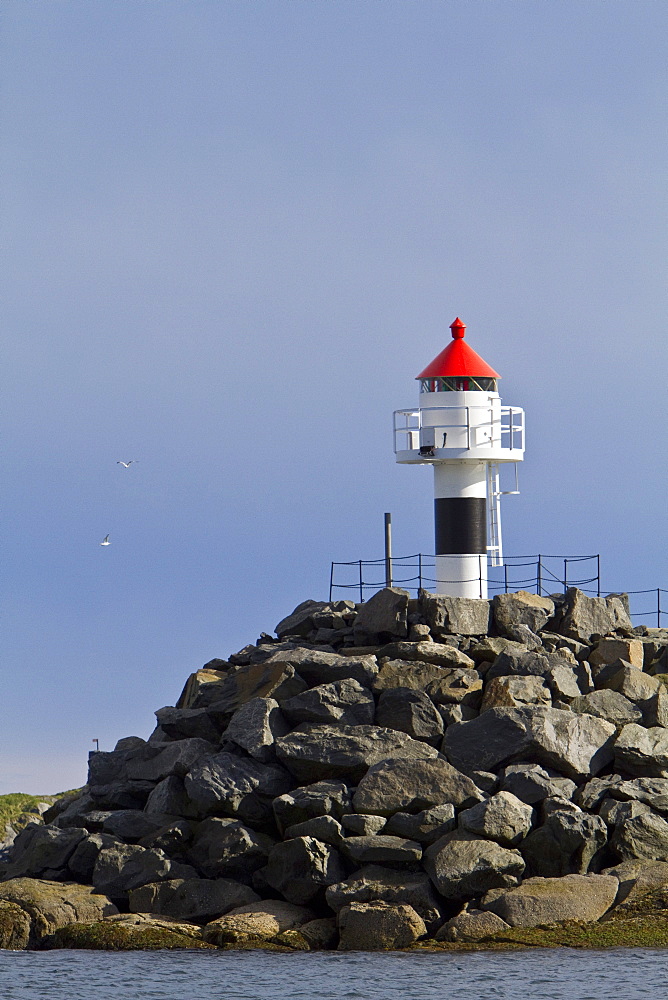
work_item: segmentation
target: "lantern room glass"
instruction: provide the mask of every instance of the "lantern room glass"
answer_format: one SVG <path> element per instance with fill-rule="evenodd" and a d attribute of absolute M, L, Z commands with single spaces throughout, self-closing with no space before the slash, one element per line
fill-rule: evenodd
<path fill-rule="evenodd" d="M 428 378 L 420 380 L 420 392 L 480 391 L 485 392 L 497 392 L 497 380 L 493 378 L 475 378 L 468 376 L 448 377 Z"/>

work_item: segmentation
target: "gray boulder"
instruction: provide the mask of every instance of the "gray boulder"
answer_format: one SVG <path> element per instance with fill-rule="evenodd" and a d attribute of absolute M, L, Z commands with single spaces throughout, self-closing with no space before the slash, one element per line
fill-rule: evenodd
<path fill-rule="evenodd" d="M 422 661 L 412 661 L 397 659 L 384 661 L 373 684 L 373 689 L 376 694 L 380 694 L 385 690 L 392 690 L 399 687 L 422 691 L 433 681 L 445 680 L 449 675 L 449 669 Z"/>
<path fill-rule="evenodd" d="M 375 594 L 365 603 L 359 606 L 353 628 L 354 645 L 377 644 L 395 637 L 405 637 L 408 631 L 407 624 L 407 612 L 409 597 L 408 591 L 392 587 L 387 587 Z"/>
<path fill-rule="evenodd" d="M 280 621 L 274 629 L 280 639 L 287 635 L 306 637 L 314 629 L 313 616 L 331 609 L 331 605 L 325 602 L 320 602 L 312 600 L 307 600 L 299 604 L 290 615 Z"/>
<path fill-rule="evenodd" d="M 423 638 L 419 640 L 397 642 L 384 646 L 377 651 L 378 660 L 400 660 L 410 662 L 422 662 L 446 668 L 456 668 L 473 669 L 475 665 L 473 660 L 456 646 L 451 643 L 439 643 Z"/>
<path fill-rule="evenodd" d="M 533 809 L 510 792 L 500 791 L 487 800 L 461 812 L 459 816 L 459 826 L 470 833 L 494 840 L 506 847 L 516 847 L 532 829 Z"/>
<path fill-rule="evenodd" d="M 412 907 L 404 903 L 392 904 L 378 901 L 366 903 L 352 903 L 341 910 L 339 914 L 339 929 L 340 935 L 339 950 L 361 950 L 365 951 L 390 950 L 407 947 L 428 933 L 426 927 L 421 918 Z"/>
<path fill-rule="evenodd" d="M 263 764 L 250 758 L 243 758 L 224 751 L 216 755 L 208 757 L 196 764 L 186 776 L 185 783 L 186 792 L 202 817 L 214 814 L 231 816 L 253 825 L 266 823 L 272 819 L 271 800 L 290 789 L 294 783 L 290 775 L 279 765 Z"/>
<path fill-rule="evenodd" d="M 380 696 L 376 713 L 376 722 L 379 726 L 404 732 L 413 738 L 434 745 L 440 744 L 444 729 L 443 720 L 429 697 L 423 692 L 402 687 L 382 691 Z"/>
<path fill-rule="evenodd" d="M 415 813 L 445 803 L 450 803 L 457 808 L 464 808 L 482 800 L 483 796 L 472 780 L 441 758 L 423 759 L 400 759 L 391 757 L 371 766 L 365 776 L 361 779 L 353 797 L 353 806 L 356 812 L 363 812 L 386 816 L 399 812 Z"/>
<path fill-rule="evenodd" d="M 146 800 L 144 810 L 145 814 L 156 814 L 189 817 L 195 817 L 196 811 L 186 792 L 183 779 L 175 775 L 171 775 L 156 784 Z"/>
<path fill-rule="evenodd" d="M 332 780 L 325 780 L 298 788 L 275 798 L 272 805 L 276 824 L 282 836 L 290 826 L 320 816 L 332 816 L 339 821 L 345 813 L 352 811 L 350 792 L 343 782 Z"/>
<path fill-rule="evenodd" d="M 188 848 L 187 859 L 205 878 L 216 879 L 223 877 L 248 882 L 254 872 L 265 865 L 274 841 L 268 835 L 252 830 L 236 819 L 210 817 L 199 824 L 192 845 Z"/>
<path fill-rule="evenodd" d="M 268 884 L 283 895 L 288 902 L 303 905 L 312 901 L 328 886 L 341 881 L 345 874 L 342 861 L 337 851 L 329 845 L 310 837 L 298 837 L 275 845 L 270 852 L 268 862 L 263 874 Z"/>
<path fill-rule="evenodd" d="M 368 814 L 354 813 L 350 813 L 341 817 L 341 824 L 344 829 L 354 835 L 359 836 L 365 836 L 380 833 L 386 825 L 387 821 L 385 817 Z M 395 831 L 388 831 L 393 833 L 393 835 L 404 836 L 402 833 Z"/>
<path fill-rule="evenodd" d="M 568 874 L 559 878 L 532 877 L 524 880 L 521 885 L 506 891 L 486 904 L 486 908 L 500 917 L 510 926 L 531 927 L 571 920 L 590 922 L 599 920 L 614 904 L 618 888 L 618 880 L 610 875 L 596 875 Z"/>
<path fill-rule="evenodd" d="M 420 612 L 423 619 L 435 637 L 450 635 L 470 635 L 483 636 L 489 632 L 491 603 L 487 600 L 432 594 L 422 590 L 419 600 Z"/>
<path fill-rule="evenodd" d="M 237 907 L 206 925 L 202 933 L 204 940 L 219 947 L 233 946 L 257 948 L 262 941 L 271 941 L 280 934 L 301 927 L 314 919 L 315 915 L 311 910 L 282 900 L 267 899 Z"/>
<path fill-rule="evenodd" d="M 604 720 L 554 709 L 526 707 L 522 708 L 497 708 L 489 710 L 469 722 L 447 727 L 441 750 L 453 765 L 465 773 L 475 769 L 492 770 L 511 762 L 530 761 L 554 768 L 569 777 L 576 779 L 599 773 L 613 759 L 614 726 Z"/>
<path fill-rule="evenodd" d="M 540 631 L 554 614 L 554 602 L 550 599 L 522 591 L 515 593 L 505 593 L 496 595 L 493 599 L 492 606 L 494 621 L 499 632 L 508 635 L 513 626 L 522 625 L 526 626 L 534 633 Z"/>
<path fill-rule="evenodd" d="M 233 743 L 245 750 L 250 756 L 263 763 L 269 762 L 273 757 L 275 740 L 289 732 L 289 727 L 276 700 L 272 698 L 258 698 L 252 699 L 239 707 L 232 716 L 224 734 L 224 739 Z M 292 699 L 287 699 L 286 704 Z"/>
<path fill-rule="evenodd" d="M 549 796 L 560 796 L 564 798 L 570 798 L 576 790 L 576 784 L 569 779 L 556 775 L 552 775 L 540 766 L 528 764 L 519 764 L 506 767 L 502 774 L 499 789 L 510 792 L 527 804 L 533 805 L 542 801 Z"/>
<path fill-rule="evenodd" d="M 345 880 L 328 887 L 325 894 L 327 905 L 337 914 L 345 906 L 353 902 L 368 902 L 381 901 L 391 903 L 405 903 L 411 905 L 420 915 L 431 931 L 440 923 L 440 903 L 429 878 L 424 871 L 400 871 L 375 865 L 368 865 L 356 872 Z"/>
<path fill-rule="evenodd" d="M 220 737 L 220 729 L 209 715 L 206 708 L 193 709 L 189 708 L 181 709 L 171 706 L 167 706 L 155 711 L 158 726 L 162 733 L 169 737 L 169 739 L 179 741 L 191 738 L 199 738 L 213 744 L 217 743 Z"/>
<path fill-rule="evenodd" d="M 611 838 L 610 845 L 616 856 L 622 861 L 640 859 L 645 859 L 655 861 L 668 861 L 668 822 L 663 818 L 651 812 L 645 812 L 639 815 L 629 816 L 624 819 L 617 825 Z"/>
<path fill-rule="evenodd" d="M 382 834 L 377 835 L 347 837 L 343 845 L 343 852 L 355 865 L 402 863 L 411 863 L 420 861 L 422 854 L 422 846 L 418 842 L 400 837 Z"/>
<path fill-rule="evenodd" d="M 419 758 L 436 757 L 437 750 L 423 742 L 413 740 L 406 734 L 374 726 L 311 726 L 300 729 L 277 741 L 277 756 L 299 782 L 314 782 L 327 779 L 345 779 L 355 782 L 362 778 L 370 766 L 389 757 L 402 758 Z"/>
<path fill-rule="evenodd" d="M 114 847 L 118 842 L 112 835 L 99 833 L 93 833 L 79 843 L 69 858 L 67 864 L 68 877 L 79 883 L 88 885 L 92 884 L 95 865 L 100 851 L 106 848 Z"/>
<path fill-rule="evenodd" d="M 69 859 L 74 853 L 78 845 L 88 837 L 87 829 L 74 827 L 65 829 L 34 823 L 30 823 L 19 832 L 15 839 L 11 853 L 11 860 L 4 874 L 5 879 L 13 879 L 25 876 L 50 880 L 66 880 Z"/>
<path fill-rule="evenodd" d="M 623 728 L 615 743 L 614 750 L 615 768 L 631 776 L 668 777 L 668 731 L 662 727 L 647 728 L 631 722 Z"/>
<path fill-rule="evenodd" d="M 490 937 L 509 929 L 509 925 L 497 915 L 489 911 L 465 908 L 462 912 L 442 925 L 435 936 L 435 940 L 455 942 L 459 941 L 474 942 Z"/>
<path fill-rule="evenodd" d="M 280 665 L 289 666 L 296 671 L 308 686 L 318 685 L 351 678 L 366 687 L 370 687 L 378 671 L 378 667 L 375 656 L 369 655 L 352 657 L 300 647 L 292 650 L 279 651 L 273 654 L 268 663 L 276 668 Z M 300 691 L 293 691 L 288 697 L 298 694 Z"/>
<path fill-rule="evenodd" d="M 559 877 L 569 874 L 585 874 L 595 866 L 600 857 L 599 853 L 607 844 L 607 827 L 602 818 L 579 811 L 570 803 L 567 808 L 556 808 L 547 815 L 543 824 L 531 832 L 521 844 L 521 852 L 526 862 L 528 874 L 550 877 Z"/>
<path fill-rule="evenodd" d="M 550 690 L 543 677 L 533 676 L 515 676 L 508 675 L 495 677 L 488 681 L 485 687 L 484 694 L 480 708 L 481 713 L 493 708 L 506 707 L 520 707 L 526 705 L 541 705 L 545 707 L 551 706 L 552 700 Z"/>
<path fill-rule="evenodd" d="M 627 595 L 609 595 L 605 597 L 588 597 L 576 588 L 568 588 L 561 612 L 560 621 L 554 631 L 589 645 L 595 636 L 605 636 L 619 629 L 631 630 L 633 626 L 629 617 Z"/>
<path fill-rule="evenodd" d="M 345 837 L 342 824 L 331 816 L 318 816 L 290 826 L 285 830 L 284 839 L 293 839 L 299 837 L 310 837 L 340 849 Z"/>
<path fill-rule="evenodd" d="M 282 708 L 285 718 L 294 726 L 304 722 L 321 723 L 338 723 L 351 726 L 374 724 L 375 701 L 368 689 L 352 678 L 345 679 L 316 686 L 284 702 Z M 286 735 L 287 730 L 278 735 Z"/>
<path fill-rule="evenodd" d="M 393 836 L 398 836 L 413 840 L 425 845 L 431 844 L 455 828 L 455 809 L 452 803 L 444 803 L 421 811 L 415 814 L 404 812 L 397 812 L 388 819 L 385 825 L 385 832 Z"/>
<path fill-rule="evenodd" d="M 483 689 L 482 676 L 474 669 L 454 668 L 445 671 L 438 677 L 428 682 L 425 689 L 427 694 L 439 707 L 448 704 L 455 704 L 479 709 L 481 704 Z"/>
<path fill-rule="evenodd" d="M 489 890 L 515 885 L 524 872 L 525 863 L 519 851 L 504 848 L 495 842 L 476 837 L 463 831 L 456 831 L 445 836 L 426 849 L 424 857 L 424 867 L 438 891 L 445 899 L 464 900 L 481 895 Z"/>
<path fill-rule="evenodd" d="M 124 899 L 129 891 L 145 884 L 169 879 L 197 877 L 197 873 L 191 866 L 172 861 L 161 851 L 145 849 L 139 846 L 119 844 L 100 850 L 93 873 L 93 885 L 96 891 L 113 899 Z"/>
<path fill-rule="evenodd" d="M 642 711 L 633 704 L 627 697 L 614 690 L 599 690 L 574 699 L 570 705 L 572 711 L 581 714 L 587 714 L 605 719 L 620 728 L 631 722 L 640 722 L 642 718 Z"/>
<path fill-rule="evenodd" d="M 103 822 L 102 827 L 103 832 L 112 835 L 117 839 L 129 843 L 136 843 L 145 838 L 154 835 L 170 821 L 170 817 L 163 814 L 152 813 L 136 810 L 117 810 L 110 813 Z"/>
<path fill-rule="evenodd" d="M 229 879 L 200 879 L 195 878 L 170 880 L 146 885 L 129 892 L 129 908 L 131 913 L 148 913 L 166 916 L 194 923 L 206 923 L 219 917 L 234 908 L 259 901 L 257 894 L 247 886 Z"/>

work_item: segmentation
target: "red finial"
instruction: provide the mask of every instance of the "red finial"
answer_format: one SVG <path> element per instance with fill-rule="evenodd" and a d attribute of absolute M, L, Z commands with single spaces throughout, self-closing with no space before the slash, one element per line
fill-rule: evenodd
<path fill-rule="evenodd" d="M 451 331 L 453 339 L 462 339 L 465 335 L 466 325 L 464 325 L 458 316 L 450 326 Z"/>

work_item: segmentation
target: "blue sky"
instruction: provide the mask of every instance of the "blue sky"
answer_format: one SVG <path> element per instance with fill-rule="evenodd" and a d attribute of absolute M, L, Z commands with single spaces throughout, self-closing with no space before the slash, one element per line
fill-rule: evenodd
<path fill-rule="evenodd" d="M 52 792 L 83 783 L 93 738 L 108 750 L 121 736 L 150 734 L 155 708 L 174 703 L 188 674 L 214 656 L 224 657 L 268 630 L 304 598 L 326 599 L 330 561 L 382 556 L 383 511 L 392 511 L 396 554 L 433 550 L 431 471 L 394 465 L 391 411 L 416 403 L 415 375 L 447 344 L 451 320 L 461 315 L 472 347 L 502 374 L 502 401 L 526 409 L 527 447 L 518 496 L 504 502 L 504 537 L 508 553 L 601 553 L 604 584 L 609 590 L 666 587 L 666 228 L 667 8 L 649 0 L 141 0 L 4 0 L 0 45 L 5 328 L 2 642 L 3 690 L 0 791 Z"/>

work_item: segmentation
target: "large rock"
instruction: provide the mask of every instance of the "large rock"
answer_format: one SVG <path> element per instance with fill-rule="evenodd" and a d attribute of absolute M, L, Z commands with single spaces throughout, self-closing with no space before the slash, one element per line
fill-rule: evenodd
<path fill-rule="evenodd" d="M 526 879 L 520 886 L 510 889 L 483 905 L 510 925 L 520 927 L 531 927 L 571 920 L 590 922 L 599 920 L 614 904 L 618 888 L 618 880 L 610 875 L 591 875 L 569 874 L 559 878 L 549 878 L 537 877 Z"/>
<path fill-rule="evenodd" d="M 289 727 L 276 700 L 272 698 L 259 698 L 252 699 L 239 707 L 233 715 L 224 733 L 224 740 L 233 742 L 247 752 L 250 756 L 263 763 L 269 762 L 273 758 L 275 740 L 287 734 Z"/>
<path fill-rule="evenodd" d="M 633 704 L 628 698 L 616 691 L 612 690 L 602 689 L 574 699 L 570 704 L 571 711 L 578 713 L 591 715 L 605 719 L 620 728 L 632 722 L 640 722 L 643 716 L 642 711 Z"/>
<path fill-rule="evenodd" d="M 598 675 L 596 686 L 618 692 L 642 709 L 647 702 L 654 697 L 663 686 L 658 678 L 643 672 L 636 667 L 622 661 L 616 661 L 616 665 L 610 665 Z"/>
<path fill-rule="evenodd" d="M 482 636 L 489 632 L 491 605 L 487 600 L 432 594 L 422 590 L 420 594 L 420 611 L 425 622 L 429 625 L 431 633 L 436 637 L 451 635 L 469 635 Z"/>
<path fill-rule="evenodd" d="M 187 854 L 188 860 L 205 878 L 214 879 L 222 877 L 248 882 L 254 872 L 265 865 L 274 841 L 268 835 L 252 830 L 236 819 L 211 817 L 199 824 L 194 841 Z"/>
<path fill-rule="evenodd" d="M 622 861 L 638 859 L 643 859 L 655 861 L 668 861 L 668 822 L 663 818 L 651 812 L 646 812 L 639 815 L 630 816 L 617 825 L 611 839 L 610 846 L 617 857 Z"/>
<path fill-rule="evenodd" d="M 488 799 L 461 812 L 459 816 L 459 826 L 471 833 L 496 841 L 505 847 L 515 847 L 525 838 L 531 829 L 533 817 L 533 809 L 510 792 L 500 791 Z"/>
<path fill-rule="evenodd" d="M 450 675 L 450 669 L 422 661 L 411 661 L 399 659 L 391 659 L 383 663 L 373 684 L 373 689 L 376 694 L 380 694 L 385 690 L 392 690 L 400 687 L 415 690 L 424 691 L 432 681 L 446 680 Z"/>
<path fill-rule="evenodd" d="M 567 799 L 571 798 L 577 787 L 573 781 L 558 775 L 551 774 L 540 766 L 529 764 L 514 764 L 507 767 L 503 770 L 500 781 L 500 789 L 512 793 L 525 803 L 532 805 L 536 804 L 549 797 L 558 796 Z"/>
<path fill-rule="evenodd" d="M 325 894 L 327 904 L 337 915 L 342 907 L 353 902 L 364 902 L 383 901 L 389 903 L 405 903 L 411 905 L 422 918 L 430 929 L 434 928 L 441 920 L 439 901 L 429 878 L 424 871 L 399 871 L 376 865 L 368 865 L 356 872 L 345 880 L 329 886 Z"/>
<path fill-rule="evenodd" d="M 339 819 L 346 813 L 352 811 L 351 797 L 348 788 L 343 782 L 332 780 L 322 780 L 296 789 L 275 798 L 272 805 L 276 824 L 281 834 L 289 827 L 316 817 L 329 816 Z"/>
<path fill-rule="evenodd" d="M 513 676 L 508 675 L 495 677 L 487 682 L 480 708 L 481 713 L 493 708 L 506 707 L 520 707 L 526 705 L 539 705 L 545 707 L 551 706 L 552 700 L 550 690 L 543 677 L 533 676 Z"/>
<path fill-rule="evenodd" d="M 595 675 L 599 673 L 604 666 L 610 665 L 621 659 L 642 671 L 644 663 L 644 650 L 642 641 L 638 639 L 611 637 L 607 637 L 599 640 L 587 657 Z"/>
<path fill-rule="evenodd" d="M 275 661 L 273 657 L 281 657 L 279 652 L 266 660 L 240 667 L 229 673 L 220 684 L 210 684 L 202 688 L 192 707 L 207 707 L 212 718 L 217 725 L 226 726 L 234 713 L 240 706 L 257 697 L 271 698 L 280 703 L 304 690 L 306 685 L 290 662 L 281 660 Z"/>
<path fill-rule="evenodd" d="M 447 835 L 428 848 L 424 857 L 424 867 L 441 895 L 447 899 L 464 900 L 480 895 L 492 889 L 515 885 L 524 872 L 525 863 L 519 851 L 504 848 L 495 842 L 476 837 L 461 830 Z"/>
<path fill-rule="evenodd" d="M 569 874 L 586 874 L 599 858 L 599 853 L 607 844 L 607 827 L 601 816 L 593 816 L 579 810 L 571 804 L 564 803 L 562 808 L 557 807 L 545 818 L 545 822 L 529 834 L 521 844 L 521 851 L 527 865 L 528 874 L 543 875 L 555 878 Z"/>
<path fill-rule="evenodd" d="M 294 783 L 290 775 L 279 765 L 263 764 L 253 759 L 240 757 L 224 751 L 214 756 L 210 756 L 197 763 L 185 777 L 186 792 L 202 817 L 214 814 L 231 816 L 253 825 L 266 823 L 272 817 L 271 800 L 290 789 Z"/>
<path fill-rule="evenodd" d="M 314 629 L 313 616 L 331 608 L 330 603 L 307 600 L 298 605 L 290 615 L 280 621 L 275 627 L 275 631 L 279 638 L 289 635 L 306 637 Z"/>
<path fill-rule="evenodd" d="M 371 686 L 379 668 L 374 655 L 349 656 L 300 647 L 292 650 L 276 651 L 266 663 L 276 668 L 280 665 L 289 666 L 297 672 L 307 685 L 312 686 L 352 678 L 367 687 Z M 300 693 L 296 690 L 293 694 Z"/>
<path fill-rule="evenodd" d="M 440 743 L 444 729 L 443 720 L 429 697 L 424 692 L 401 687 L 381 691 L 376 714 L 376 722 L 379 726 L 404 732 L 413 738 L 434 745 Z"/>
<path fill-rule="evenodd" d="M 406 812 L 396 812 L 387 821 L 384 828 L 385 833 L 414 840 L 424 845 L 431 844 L 455 828 L 455 808 L 452 803 L 444 803 L 413 814 Z"/>
<path fill-rule="evenodd" d="M 410 863 L 420 861 L 422 854 L 422 847 L 418 842 L 400 837 L 382 834 L 374 835 L 347 837 L 342 847 L 343 852 L 355 865 L 402 863 Z"/>
<path fill-rule="evenodd" d="M 133 845 L 118 844 L 101 850 L 98 855 L 93 874 L 93 885 L 98 893 L 106 895 L 115 900 L 125 900 L 128 891 L 149 883 L 178 878 L 190 878 L 198 876 L 196 870 L 188 865 L 172 861 L 162 851 L 155 849 L 147 849 Z"/>
<path fill-rule="evenodd" d="M 271 940 L 280 933 L 297 928 L 313 920 L 316 914 L 304 907 L 280 900 L 265 900 L 258 903 L 253 903 L 238 907 L 206 925 L 203 931 L 203 936 L 205 940 L 218 946 L 243 944 Z"/>
<path fill-rule="evenodd" d="M 360 606 L 353 627 L 354 644 L 362 646 L 387 641 L 394 637 L 405 637 L 407 633 L 407 612 L 409 597 L 408 591 L 392 587 L 387 587 L 372 596 L 368 601 Z"/>
<path fill-rule="evenodd" d="M 415 641 L 407 641 L 397 642 L 384 646 L 377 651 L 378 660 L 398 660 L 410 662 L 422 662 L 446 668 L 474 668 L 475 664 L 473 660 L 456 646 L 449 643 L 439 643 L 429 640 L 422 639 Z"/>
<path fill-rule="evenodd" d="M 632 630 L 632 625 L 628 611 L 628 599 L 626 595 L 609 595 L 605 597 L 588 597 L 576 588 L 568 588 L 561 612 L 561 618 L 555 630 L 559 633 L 589 645 L 595 636 L 605 636 L 619 629 Z"/>
<path fill-rule="evenodd" d="M 167 706 L 155 711 L 158 726 L 170 739 L 178 741 L 191 738 L 198 738 L 214 744 L 219 740 L 221 732 L 220 727 L 216 725 L 208 713 L 206 708 L 195 709 L 191 708 L 180 709 L 172 706 Z"/>
<path fill-rule="evenodd" d="M 207 923 L 226 913 L 236 907 L 259 901 L 258 895 L 249 887 L 228 879 L 179 879 L 145 885 L 129 892 L 129 908 L 132 913 L 148 913 L 173 917 L 192 923 Z"/>
<path fill-rule="evenodd" d="M 27 942 L 19 946 L 35 947 L 42 939 L 51 934 L 58 928 L 73 923 L 95 921 L 118 912 L 117 907 L 105 896 L 97 893 L 89 886 L 27 878 L 17 878 L 0 883 L 0 900 L 19 908 L 28 918 L 30 923 Z M 8 937 L 16 936 L 20 942 L 25 938 L 26 926 L 25 918 L 20 918 L 18 929 L 14 936 L 10 933 Z M 8 911 L 5 906 L 4 915 L 10 919 L 17 916 L 14 910 Z"/>
<path fill-rule="evenodd" d="M 464 909 L 460 914 L 443 924 L 435 936 L 436 941 L 460 941 L 469 942 L 482 940 L 509 929 L 509 924 L 492 912 L 475 909 Z"/>
<path fill-rule="evenodd" d="M 62 881 L 67 877 L 69 860 L 80 843 L 88 837 L 88 831 L 83 828 L 72 828 L 60 829 L 56 827 L 30 823 L 17 835 L 12 848 L 10 863 L 5 873 L 5 877 L 11 879 L 27 876 Z"/>
<path fill-rule="evenodd" d="M 483 799 L 483 795 L 473 781 L 441 758 L 425 759 L 406 759 L 388 758 L 372 766 L 361 780 L 353 797 L 354 811 L 389 816 L 396 812 L 418 812 L 443 803 L 451 803 L 457 808 L 470 806 Z"/>
<path fill-rule="evenodd" d="M 614 749 L 615 768 L 631 776 L 668 777 L 668 730 L 662 727 L 645 728 L 634 723 L 624 726 L 616 741 Z"/>
<path fill-rule="evenodd" d="M 504 593 L 496 595 L 492 602 L 493 617 L 498 630 L 503 634 L 509 634 L 509 630 L 518 625 L 526 625 L 534 634 L 542 629 L 554 613 L 554 602 L 550 599 L 521 590 L 516 593 Z"/>
<path fill-rule="evenodd" d="M 402 903 L 392 904 L 378 901 L 366 903 L 352 903 L 341 910 L 339 916 L 339 925 L 340 937 L 339 950 L 361 950 L 365 951 L 382 950 L 390 950 L 407 947 L 428 933 L 422 919 L 411 906 Z"/>
<path fill-rule="evenodd" d="M 282 709 L 286 719 L 294 726 L 304 722 L 325 724 L 336 723 L 352 726 L 373 724 L 375 711 L 374 698 L 368 689 L 351 677 L 341 680 L 319 685 L 283 702 Z M 286 735 L 284 731 L 281 736 Z"/>
<path fill-rule="evenodd" d="M 347 779 L 353 782 L 359 781 L 371 765 L 390 757 L 401 758 L 425 758 L 437 756 L 437 751 L 425 743 L 413 740 L 406 734 L 373 726 L 312 726 L 307 728 L 302 727 L 277 742 L 277 757 L 289 770 L 299 782 L 315 782 L 326 779 Z"/>
<path fill-rule="evenodd" d="M 345 873 L 341 859 L 337 851 L 330 846 L 311 837 L 299 837 L 275 845 L 270 852 L 267 865 L 263 871 L 267 883 L 283 895 L 287 901 L 300 905 L 306 904 L 316 899 L 326 887 L 342 880 Z"/>
<path fill-rule="evenodd" d="M 185 790 L 183 778 L 176 775 L 171 775 L 156 784 L 147 799 L 144 808 L 145 814 L 156 814 L 189 817 L 196 816 L 196 810 L 190 801 Z"/>
<path fill-rule="evenodd" d="M 506 763 L 523 761 L 534 762 L 553 768 L 570 777 L 576 779 L 598 773 L 612 761 L 615 727 L 606 721 L 585 715 L 579 715 L 557 709 L 525 707 L 525 708 L 492 708 L 469 722 L 448 726 L 443 740 L 442 751 L 454 766 L 466 773 L 475 770 L 495 770 Z"/>
<path fill-rule="evenodd" d="M 31 921 L 29 914 L 15 903 L 0 899 L 0 949 L 16 951 L 27 949 L 30 941 Z"/>
<path fill-rule="evenodd" d="M 341 847 L 345 840 L 342 824 L 331 816 L 318 816 L 290 826 L 285 830 L 284 839 L 288 840 L 300 837 L 312 837 L 337 848 Z"/>
<path fill-rule="evenodd" d="M 436 678 L 428 682 L 425 689 L 426 693 L 434 703 L 440 706 L 447 705 L 459 705 L 478 709 L 481 704 L 483 685 L 482 678 L 476 669 L 454 668 L 444 672 Z"/>

